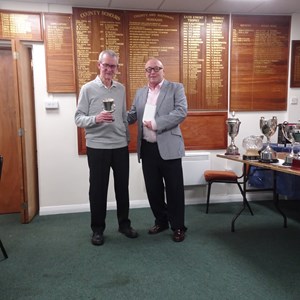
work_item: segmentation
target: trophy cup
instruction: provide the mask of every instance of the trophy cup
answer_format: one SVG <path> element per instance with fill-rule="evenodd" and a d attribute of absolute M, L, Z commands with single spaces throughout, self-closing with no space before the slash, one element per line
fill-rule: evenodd
<path fill-rule="evenodd" d="M 103 110 L 107 112 L 111 112 L 111 113 L 115 111 L 115 108 L 114 99 L 110 98 L 106 98 L 108 99 L 104 99 L 103 102 Z"/>
<path fill-rule="evenodd" d="M 106 98 L 108 99 L 104 99 L 103 102 L 103 109 L 106 113 L 107 112 L 113 113 L 115 110 L 115 108 L 114 99 L 110 98 Z M 111 120 L 114 121 L 114 118 Z"/>
<path fill-rule="evenodd" d="M 230 144 L 227 148 L 225 155 L 239 155 L 239 150 L 237 146 L 236 146 L 234 142 L 234 138 L 238 135 L 239 129 L 239 127 L 241 123 L 238 118 L 234 118 L 235 114 L 235 112 L 232 112 L 232 118 L 228 118 L 226 121 L 228 133 L 231 139 L 231 143 Z"/>
<path fill-rule="evenodd" d="M 251 136 L 244 138 L 242 144 L 243 147 L 246 151 L 244 155 L 243 154 L 243 159 L 248 160 L 258 160 L 260 159 L 260 155 L 259 152 L 263 147 L 263 135 L 259 136 L 251 135 Z"/>
<path fill-rule="evenodd" d="M 293 161 L 294 159 L 298 159 L 299 161 L 299 155 L 295 155 L 294 151 L 294 147 L 295 145 L 300 143 L 300 124 L 298 123 L 288 123 L 286 120 L 284 123 L 283 121 L 281 128 L 284 138 L 291 143 L 291 152 L 286 156 L 285 160 L 286 161 L 282 164 L 288 166 L 292 166 Z"/>
<path fill-rule="evenodd" d="M 270 146 L 270 140 L 271 136 L 273 136 L 276 131 L 277 125 L 277 117 L 273 115 L 273 118 L 266 121 L 264 117 L 261 117 L 260 122 L 260 128 L 263 134 L 266 136 L 267 140 L 267 144 L 266 148 L 262 151 L 261 152 L 260 157 L 261 155 L 260 161 L 268 163 L 274 163 L 279 161 L 276 157 L 276 153 Z"/>

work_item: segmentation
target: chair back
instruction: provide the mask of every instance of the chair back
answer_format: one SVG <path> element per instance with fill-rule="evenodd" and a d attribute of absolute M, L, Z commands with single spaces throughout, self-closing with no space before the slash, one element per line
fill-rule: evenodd
<path fill-rule="evenodd" d="M 3 161 L 3 156 L 0 155 L 0 180 L 1 178 L 2 171 Z"/>

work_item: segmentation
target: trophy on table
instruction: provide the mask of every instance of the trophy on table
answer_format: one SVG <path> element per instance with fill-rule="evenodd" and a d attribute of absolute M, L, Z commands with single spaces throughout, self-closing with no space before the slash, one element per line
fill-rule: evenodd
<path fill-rule="evenodd" d="M 289 123 L 286 121 L 282 123 L 282 127 L 281 127 L 284 138 L 291 143 L 291 152 L 286 156 L 285 160 L 286 161 L 282 164 L 288 166 L 292 166 L 293 160 L 294 159 L 299 159 L 299 154 L 295 155 L 294 151 L 294 147 L 295 145 L 300 143 L 300 124 L 298 123 Z"/>
<path fill-rule="evenodd" d="M 260 158 L 261 156 L 260 161 L 268 163 L 271 163 L 278 162 L 277 156 L 275 151 L 271 148 L 270 144 L 270 140 L 271 136 L 273 136 L 276 131 L 277 125 L 277 117 L 273 115 L 272 119 L 267 120 L 266 121 L 264 117 L 261 117 L 260 122 L 260 128 L 263 134 L 266 136 L 267 140 L 267 144 L 264 150 L 261 151 Z"/>
<path fill-rule="evenodd" d="M 242 145 L 243 147 L 246 151 L 244 155 L 243 154 L 243 159 L 248 160 L 258 160 L 260 159 L 260 155 L 259 152 L 263 147 L 263 135 L 259 136 L 252 135 L 243 139 Z"/>
<path fill-rule="evenodd" d="M 239 131 L 239 127 L 241 123 L 238 118 L 235 118 L 235 112 L 232 112 L 232 118 L 228 118 L 226 121 L 228 133 L 231 139 L 231 143 L 230 144 L 227 148 L 225 155 L 239 155 L 239 150 L 237 146 L 235 145 L 234 140 L 236 136 L 237 136 Z"/>
<path fill-rule="evenodd" d="M 114 99 L 110 98 L 106 98 L 108 99 L 104 99 L 103 102 L 103 110 L 107 112 L 113 113 L 115 110 L 115 108 Z"/>

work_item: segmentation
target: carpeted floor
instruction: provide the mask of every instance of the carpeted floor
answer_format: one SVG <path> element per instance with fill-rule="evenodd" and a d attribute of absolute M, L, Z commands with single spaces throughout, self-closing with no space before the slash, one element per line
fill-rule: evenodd
<path fill-rule="evenodd" d="M 281 206 L 288 216 L 288 228 L 283 228 L 283 219 L 274 208 L 273 202 L 251 202 L 254 217 L 246 210 L 237 220 L 235 234 L 230 231 L 231 219 L 240 207 L 241 203 L 211 204 L 210 213 L 206 215 L 204 205 L 186 206 L 186 224 L 188 228 L 186 239 L 183 243 L 173 243 L 170 230 L 154 236 L 147 235 L 147 231 L 154 221 L 149 208 L 133 209 L 129 212 L 133 227 L 139 231 L 139 238 L 131 240 L 117 232 L 116 211 L 108 211 L 104 246 L 97 247 L 90 244 L 89 213 L 43 216 L 36 217 L 30 224 L 24 225 L 20 224 L 18 215 L 0 215 L 0 236 L 10 258 L 0 261 L 0 297 L 5 300 L 30 299 L 46 300 L 51 299 L 139 299 L 144 300 L 155 299 L 232 299 L 295 300 L 300 298 L 300 201 L 282 201 Z"/>

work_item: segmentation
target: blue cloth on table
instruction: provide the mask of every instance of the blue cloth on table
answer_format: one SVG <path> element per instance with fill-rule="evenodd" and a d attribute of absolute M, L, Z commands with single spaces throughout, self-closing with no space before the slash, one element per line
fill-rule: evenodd
<path fill-rule="evenodd" d="M 285 173 L 277 172 L 276 181 L 276 191 L 278 194 L 286 196 L 290 198 L 300 198 L 300 176 Z M 265 189 L 273 188 L 274 177 L 273 176 L 273 171 L 259 168 L 251 166 L 248 183 L 250 187 L 260 188 Z M 291 152 L 291 146 L 284 146 L 276 144 L 269 144 L 273 150 L 277 152 Z M 300 151 L 300 146 L 296 145 L 294 148 L 294 152 L 296 153 Z"/>

